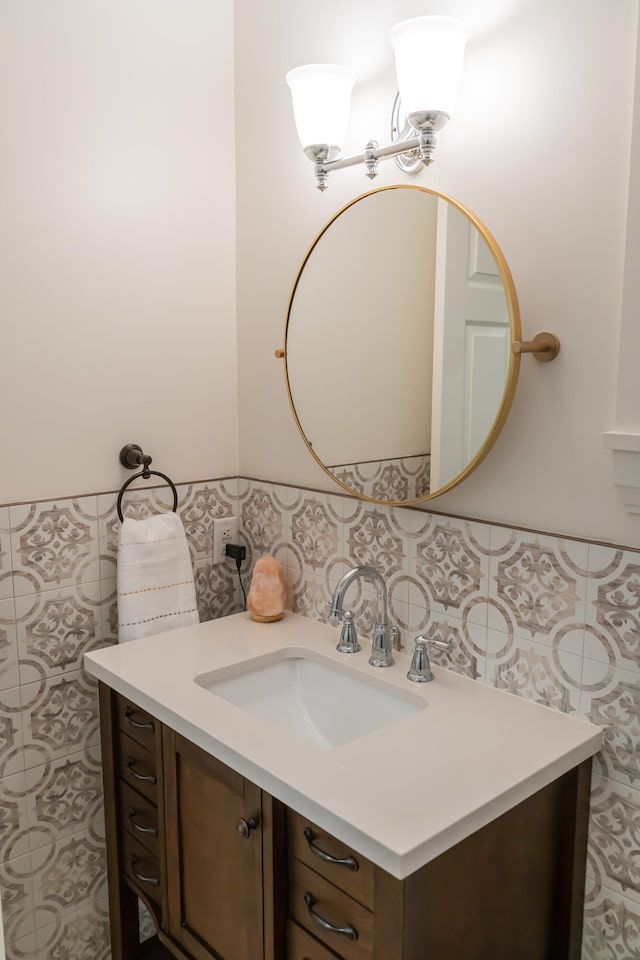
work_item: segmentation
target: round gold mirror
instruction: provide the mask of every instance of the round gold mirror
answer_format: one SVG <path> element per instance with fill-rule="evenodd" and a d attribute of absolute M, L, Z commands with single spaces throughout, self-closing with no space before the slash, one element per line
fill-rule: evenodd
<path fill-rule="evenodd" d="M 299 270 L 290 299 L 285 329 L 285 374 L 293 415 L 307 446 L 318 463 L 341 487 L 362 499 L 394 505 L 414 504 L 434 498 L 464 480 L 486 456 L 506 420 L 516 386 L 520 360 L 510 346 L 521 337 L 518 304 L 509 268 L 493 236 L 474 214 L 451 198 L 419 186 L 399 185 L 376 189 L 349 202 L 325 226 L 314 241 Z"/>

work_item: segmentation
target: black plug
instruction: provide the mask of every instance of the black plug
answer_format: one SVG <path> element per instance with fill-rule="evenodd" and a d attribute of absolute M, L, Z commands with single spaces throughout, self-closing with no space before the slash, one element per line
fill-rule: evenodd
<path fill-rule="evenodd" d="M 246 594 L 241 575 L 241 565 L 246 556 L 246 549 L 244 545 L 226 543 L 225 548 L 225 556 L 235 559 L 235 561 L 238 577 L 244 600 L 244 608 L 246 611 L 246 603 L 247 601 Z"/>
<path fill-rule="evenodd" d="M 235 559 L 238 566 L 246 558 L 246 548 L 242 545 L 226 543 L 225 548 L 225 556 Z"/>

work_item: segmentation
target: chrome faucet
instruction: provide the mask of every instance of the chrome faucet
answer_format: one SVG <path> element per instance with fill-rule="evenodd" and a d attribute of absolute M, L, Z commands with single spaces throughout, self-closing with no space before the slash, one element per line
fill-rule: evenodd
<path fill-rule="evenodd" d="M 345 573 L 335 588 L 332 599 L 328 604 L 329 610 L 328 619 L 333 623 L 343 622 L 349 612 L 343 610 L 344 597 L 348 589 L 356 580 L 361 578 L 370 580 L 375 585 L 377 601 L 376 620 L 369 664 L 378 667 L 386 667 L 395 664 L 392 649 L 402 649 L 398 628 L 390 626 L 388 616 L 387 588 L 384 580 L 379 571 L 370 566 L 365 565 L 353 568 Z M 347 621 L 350 631 L 354 629 L 350 613 Z M 338 650 L 342 649 L 339 643 Z"/>

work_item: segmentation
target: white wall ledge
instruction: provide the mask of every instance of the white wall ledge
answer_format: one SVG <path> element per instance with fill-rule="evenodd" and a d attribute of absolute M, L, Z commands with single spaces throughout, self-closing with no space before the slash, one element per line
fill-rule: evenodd
<path fill-rule="evenodd" d="M 640 516 L 640 433 L 632 433 L 613 430 L 604 433 L 602 437 L 604 447 L 613 451 L 613 478 L 627 511 L 632 514 Z"/>
<path fill-rule="evenodd" d="M 640 454 L 640 432 L 636 433 L 626 432 L 615 430 L 605 432 L 602 436 L 603 446 L 607 449 L 611 449 L 618 452 L 630 452 Z"/>

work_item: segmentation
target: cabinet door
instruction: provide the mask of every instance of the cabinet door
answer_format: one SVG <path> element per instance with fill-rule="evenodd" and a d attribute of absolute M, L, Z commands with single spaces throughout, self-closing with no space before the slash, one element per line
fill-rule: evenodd
<path fill-rule="evenodd" d="M 262 824 L 261 793 L 259 788 L 173 731 L 167 730 L 164 744 L 167 836 L 167 876 L 169 907 L 169 933 L 197 960 L 207 960 L 212 956 L 219 960 L 259 960 L 264 956 L 263 933 Z"/>

